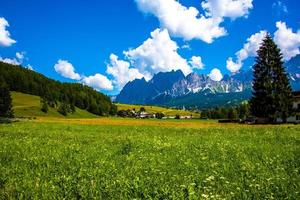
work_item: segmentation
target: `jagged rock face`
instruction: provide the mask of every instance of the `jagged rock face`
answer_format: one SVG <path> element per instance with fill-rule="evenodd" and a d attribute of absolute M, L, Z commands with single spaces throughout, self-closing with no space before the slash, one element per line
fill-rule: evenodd
<path fill-rule="evenodd" d="M 208 76 L 204 75 L 201 75 L 194 73 L 189 74 L 186 78 L 179 81 L 174 84 L 171 90 L 165 92 L 174 97 L 182 96 L 186 95 L 190 93 L 196 93 L 204 91 L 209 91 L 212 93 L 222 93 L 241 92 L 250 88 L 251 84 L 252 76 L 248 79 L 237 79 L 240 77 L 244 77 L 249 74 L 243 72 L 238 73 L 240 74 L 235 74 L 231 76 L 225 75 L 222 81 L 218 82 L 211 80 Z"/>
<path fill-rule="evenodd" d="M 161 102 L 175 98 L 184 96 L 193 93 L 205 92 L 208 93 L 219 93 L 240 92 L 247 88 L 251 85 L 250 81 L 243 82 L 241 81 L 236 81 L 233 77 L 229 76 L 225 76 L 223 80 L 219 82 L 214 81 L 210 79 L 207 75 L 201 75 L 194 73 L 192 73 L 185 77 L 183 73 L 179 69 L 178 71 L 164 72 L 166 73 L 161 72 L 155 75 L 148 83 L 145 79 L 135 80 L 127 84 L 116 98 L 116 102 L 126 103 L 145 104 L 148 102 Z"/>
<path fill-rule="evenodd" d="M 182 71 L 180 70 L 176 71 L 166 72 L 165 73 L 161 72 L 155 75 L 154 76 L 149 82 L 152 84 L 159 93 L 162 93 L 171 89 L 174 84 L 184 79 L 185 79 L 185 77 Z"/>
<path fill-rule="evenodd" d="M 145 79 L 135 80 L 127 84 L 116 98 L 116 101 L 121 103 L 140 104 L 170 105 L 170 102 L 180 99 L 180 101 L 185 102 L 184 98 L 188 98 L 192 101 L 197 101 L 191 98 L 201 98 L 205 95 L 209 96 L 211 100 L 214 96 L 222 98 L 222 95 L 217 94 L 230 94 L 226 96 L 227 98 L 231 94 L 238 93 L 246 93 L 245 98 L 248 98 L 251 93 L 253 75 L 252 68 L 246 71 L 242 71 L 229 75 L 225 75 L 221 81 L 217 82 L 210 79 L 207 75 L 192 73 L 185 77 L 182 71 L 161 72 L 157 74 L 148 82 Z M 289 62 L 285 64 L 292 87 L 295 90 L 300 90 L 300 55 L 299 55 L 289 61 Z M 237 98 L 238 95 L 232 95 Z"/>
<path fill-rule="evenodd" d="M 116 98 L 116 102 L 124 103 L 129 104 L 138 104 L 144 102 L 146 102 L 154 96 L 156 96 L 158 93 L 154 86 L 143 78 L 144 79 L 137 79 L 126 84 L 122 91 L 121 92 Z"/>
<path fill-rule="evenodd" d="M 297 91 L 299 91 L 300 89 L 300 55 L 298 55 L 290 60 L 290 61 L 286 63 L 286 66 L 289 77 L 291 81 L 292 88 Z"/>

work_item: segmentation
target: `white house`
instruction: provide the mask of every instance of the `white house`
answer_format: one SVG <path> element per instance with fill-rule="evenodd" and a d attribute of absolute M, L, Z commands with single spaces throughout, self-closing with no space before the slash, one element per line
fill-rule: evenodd
<path fill-rule="evenodd" d="M 293 107 L 295 111 L 294 115 L 288 118 L 287 121 L 293 123 L 300 123 L 300 91 L 296 91 L 298 92 L 293 92 L 294 99 L 293 106 Z"/>

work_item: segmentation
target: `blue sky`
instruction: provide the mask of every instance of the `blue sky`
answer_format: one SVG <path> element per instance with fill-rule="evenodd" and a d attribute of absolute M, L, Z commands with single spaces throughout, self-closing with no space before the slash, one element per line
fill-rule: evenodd
<path fill-rule="evenodd" d="M 220 77 L 219 71 L 224 75 L 243 69 L 247 69 L 252 65 L 255 46 L 259 39 L 259 34 L 247 41 L 249 37 L 264 30 L 271 33 L 275 37 L 276 30 L 278 46 L 285 48 L 285 61 L 298 54 L 300 43 L 300 15 L 298 9 L 300 5 L 299 0 L 241 0 L 240 9 L 233 6 L 233 10 L 223 10 L 229 8 L 220 8 L 220 4 L 229 3 L 233 0 L 182 0 L 178 3 L 174 0 L 167 0 L 170 4 L 165 9 L 162 0 L 110 0 L 106 1 L 92 0 L 87 1 L 61 0 L 0 0 L 0 17 L 6 20 L 9 26 L 2 25 L 9 34 L 9 38 L 16 41 L 6 45 L 0 41 L 0 56 L 2 60 L 13 60 L 25 66 L 31 65 L 34 70 L 54 79 L 71 82 L 82 82 L 108 94 L 116 94 L 128 80 L 144 77 L 148 79 L 159 71 L 169 71 L 177 63 L 181 64 L 173 69 L 184 69 L 186 74 L 192 71 L 199 73 L 209 74 L 218 81 Z M 214 22 L 216 27 L 222 28 L 227 32 L 216 34 L 211 38 L 207 37 L 211 32 L 192 30 L 204 27 L 196 21 L 177 22 L 190 13 L 184 11 L 176 17 L 162 18 L 161 14 L 174 12 L 173 5 L 178 9 L 193 7 L 199 11 L 198 19 L 202 14 L 207 19 L 222 22 Z M 138 49 L 149 37 L 151 33 L 156 30 L 157 38 L 152 37 L 153 41 L 161 37 L 164 42 L 155 41 Z M 147 52 L 149 45 L 159 49 L 158 55 L 152 52 L 149 57 L 142 55 L 141 51 Z M 205 13 L 202 2 L 211 7 L 210 13 Z M 291 45 L 286 47 L 284 38 L 291 39 Z M 212 73 L 212 69 L 218 69 L 216 74 Z M 190 26 L 184 28 L 182 22 Z M 197 60 L 201 56 L 201 65 Z M 227 62 L 232 56 L 232 63 Z M 22 55 L 17 58 L 17 52 Z M 153 65 L 163 63 L 158 67 Z M 171 46 L 175 43 L 178 48 Z M 194 56 L 194 62 L 190 59 Z"/>

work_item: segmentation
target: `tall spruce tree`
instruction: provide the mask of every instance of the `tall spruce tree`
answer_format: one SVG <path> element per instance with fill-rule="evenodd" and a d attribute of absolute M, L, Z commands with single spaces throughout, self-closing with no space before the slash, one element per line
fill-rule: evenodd
<path fill-rule="evenodd" d="M 293 101 L 292 90 L 288 78 L 283 65 L 283 59 L 280 50 L 274 42 L 269 34 L 267 34 L 263 41 L 261 46 L 257 52 L 256 63 L 254 66 L 254 71 L 253 94 L 252 98 L 250 101 L 250 108 L 252 115 L 260 118 L 264 118 L 269 120 L 269 122 L 274 122 L 279 116 L 285 123 L 287 118 L 292 112 L 292 99 Z"/>
<path fill-rule="evenodd" d="M 7 85 L 0 76 L 0 117 L 4 117 L 11 118 L 13 117 L 12 102 L 12 98 L 11 98 L 9 89 Z"/>

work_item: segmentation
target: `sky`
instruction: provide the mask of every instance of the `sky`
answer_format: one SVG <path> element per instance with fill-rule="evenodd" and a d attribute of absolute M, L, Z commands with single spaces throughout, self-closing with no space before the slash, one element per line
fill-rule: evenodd
<path fill-rule="evenodd" d="M 300 6 L 300 0 L 153 0 L 48 0 L 0 0 L 0 61 L 22 66 L 43 74 L 51 78 L 65 82 L 79 82 L 92 87 L 108 95 L 117 95 L 127 82 L 139 78 L 150 80 L 155 73 L 181 69 L 185 75 L 194 72 L 207 75 L 214 81 L 220 81 L 224 75 L 234 73 L 251 68 L 257 50 L 267 32 L 272 36 L 277 45 L 281 48 L 284 61 L 289 60 L 300 53 L 300 15 L 298 10 Z"/>

